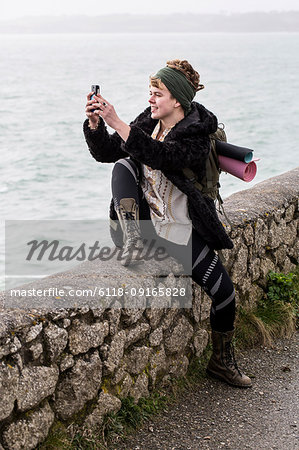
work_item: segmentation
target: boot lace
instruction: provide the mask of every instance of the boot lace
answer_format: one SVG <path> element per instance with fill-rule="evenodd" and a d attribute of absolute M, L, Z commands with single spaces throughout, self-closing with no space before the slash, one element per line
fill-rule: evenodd
<path fill-rule="evenodd" d="M 238 367 L 235 357 L 234 350 L 234 348 L 231 342 L 226 342 L 225 344 L 224 361 L 226 366 L 237 370 L 240 376 L 242 376 L 242 374 L 239 368 Z"/>
<path fill-rule="evenodd" d="M 127 246 L 130 247 L 135 245 L 140 237 L 140 232 L 138 224 L 132 212 L 127 212 L 127 210 L 125 214 L 126 226 L 128 232 L 127 235 Z"/>

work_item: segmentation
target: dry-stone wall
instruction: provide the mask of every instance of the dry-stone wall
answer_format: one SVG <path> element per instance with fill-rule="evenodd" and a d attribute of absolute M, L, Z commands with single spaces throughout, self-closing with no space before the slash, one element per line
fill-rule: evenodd
<path fill-rule="evenodd" d="M 70 309 L 26 310 L 1 308 L 0 313 L 0 449 L 31 449 L 44 440 L 54 422 L 58 420 L 68 423 L 79 418 L 87 427 L 92 428 L 102 423 L 105 414 L 120 409 L 121 399 L 129 395 L 137 401 L 141 397 L 145 397 L 157 386 L 169 383 L 172 377 L 184 376 L 193 355 L 200 356 L 209 341 L 207 329 L 210 301 L 194 284 L 193 307 L 188 309 L 154 307 L 150 308 L 117 308 L 116 302 L 112 308 L 104 309 L 88 306 Z M 298 212 L 299 168 L 258 184 L 251 189 L 234 194 L 225 201 L 225 210 L 232 223 L 232 228 L 224 221 L 235 245 L 233 250 L 223 252 L 226 266 L 234 281 L 239 302 L 253 305 L 265 288 L 267 274 L 270 269 L 287 272 L 293 269 L 298 262 L 299 247 L 298 232 Z M 114 261 L 83 264 L 68 274 L 69 280 L 78 285 L 80 277 L 94 284 L 115 276 L 116 271 L 129 274 L 129 269 L 124 268 Z M 65 274 L 59 274 L 38 282 L 60 287 L 65 281 Z M 174 280 L 173 271 L 176 263 L 172 260 L 164 284 L 169 286 Z M 135 283 L 141 283 L 137 276 Z"/>

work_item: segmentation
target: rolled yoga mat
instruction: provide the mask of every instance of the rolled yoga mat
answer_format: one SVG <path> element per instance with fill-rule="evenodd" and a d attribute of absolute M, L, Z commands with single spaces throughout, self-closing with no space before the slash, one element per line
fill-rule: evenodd
<path fill-rule="evenodd" d="M 216 141 L 216 150 L 217 154 L 237 160 L 244 161 L 242 162 L 248 163 L 252 161 L 253 155 L 253 150 L 244 147 L 240 147 L 229 143 L 217 140 Z"/>
<path fill-rule="evenodd" d="M 226 157 L 218 154 L 219 166 L 222 170 L 231 174 L 241 179 L 246 182 L 250 182 L 255 176 L 257 171 L 257 167 L 255 161 L 259 160 L 259 158 L 255 158 L 251 162 L 247 163 L 241 161 L 236 159 Z"/>

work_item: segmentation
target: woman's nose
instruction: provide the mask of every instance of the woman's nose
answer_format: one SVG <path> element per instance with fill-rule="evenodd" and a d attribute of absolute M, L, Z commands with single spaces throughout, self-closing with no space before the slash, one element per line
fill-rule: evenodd
<path fill-rule="evenodd" d="M 148 101 L 151 103 L 155 102 L 154 101 L 154 96 L 152 95 L 150 96 Z"/>

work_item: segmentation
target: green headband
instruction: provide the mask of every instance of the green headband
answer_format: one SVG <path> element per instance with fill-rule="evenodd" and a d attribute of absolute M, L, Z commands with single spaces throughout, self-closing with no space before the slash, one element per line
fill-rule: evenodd
<path fill-rule="evenodd" d="M 164 67 L 157 72 L 155 76 L 157 79 L 158 77 L 171 93 L 174 98 L 180 103 L 186 114 L 191 110 L 191 103 L 196 93 L 196 89 L 192 86 L 185 76 L 181 71 L 168 67 Z"/>

